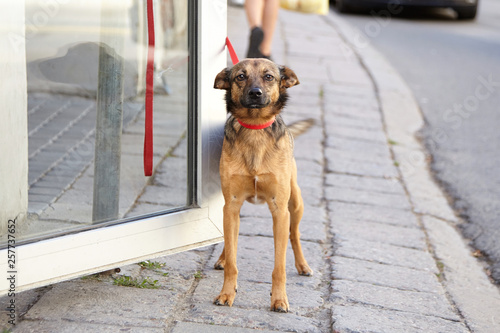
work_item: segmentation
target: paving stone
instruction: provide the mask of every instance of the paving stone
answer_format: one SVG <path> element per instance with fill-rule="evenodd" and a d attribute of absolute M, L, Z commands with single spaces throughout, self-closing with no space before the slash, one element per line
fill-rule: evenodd
<path fill-rule="evenodd" d="M 339 84 L 352 85 L 367 86 L 371 88 L 373 87 L 373 83 L 370 77 L 366 71 L 357 63 L 343 62 L 335 61 L 327 62 L 326 66 L 331 82 Z"/>
<path fill-rule="evenodd" d="M 65 320 L 60 320 L 56 321 L 24 321 L 17 325 L 16 326 L 15 332 L 22 333 L 86 333 L 90 332 L 109 333 L 123 332 L 132 333 L 163 333 L 165 329 L 158 327 L 148 327 L 129 325 L 119 325 L 88 323 L 76 322 Z"/>
<path fill-rule="evenodd" d="M 224 326 L 209 324 L 203 324 L 187 322 L 177 322 L 172 332 L 173 333 L 201 333 L 199 332 L 208 333 L 251 333 L 256 331 L 259 333 L 272 333 L 276 331 L 262 330 L 258 330 L 243 328 L 234 327 L 228 326 Z"/>
<path fill-rule="evenodd" d="M 265 309 L 253 309 L 243 308 L 233 305 L 233 307 L 221 306 L 216 306 L 210 302 L 194 304 L 187 312 L 187 316 L 197 323 L 208 323 L 215 325 L 264 330 L 269 330 L 285 332 L 302 332 L 319 333 L 327 329 L 328 320 L 321 320 L 317 319 L 317 315 L 312 317 L 307 317 L 294 314 L 293 309 L 288 313 L 278 313 L 270 311 L 268 307 Z"/>
<path fill-rule="evenodd" d="M 327 83 L 330 79 L 327 71 L 318 66 L 311 67 L 306 64 L 295 63 L 289 59 L 290 67 L 296 74 L 302 85 L 306 82 L 314 82 Z M 307 57 L 312 57 L 311 61 L 312 60 L 317 59 L 319 55 L 306 52 L 295 52 L 290 55 L 294 56 Z"/>
<path fill-rule="evenodd" d="M 315 161 L 311 160 L 299 159 L 301 160 L 296 160 L 297 168 L 297 175 L 299 183 L 300 184 L 301 179 L 307 179 L 306 177 L 312 176 L 315 177 L 322 177 L 323 171 L 323 167 L 322 163 L 319 163 Z"/>
<path fill-rule="evenodd" d="M 468 326 L 472 332 L 500 332 L 500 321 L 497 320 L 500 307 L 500 291 L 497 285 L 491 283 L 491 277 L 487 276 L 484 270 L 484 263 L 473 257 L 471 249 L 464 245 L 464 241 L 460 234 L 451 223 L 429 216 L 424 216 L 423 220 L 436 256 L 441 263 L 444 277 L 443 283 L 454 303 L 460 310 Z"/>
<path fill-rule="evenodd" d="M 459 322 L 428 316 L 397 311 L 387 310 L 358 305 L 349 305 L 345 306 L 334 307 L 332 318 L 334 320 L 333 329 L 338 332 L 381 333 L 401 332 L 410 333 L 430 332 L 449 333 L 462 333 L 469 332 L 463 324 Z"/>
<path fill-rule="evenodd" d="M 296 117 L 300 116 L 304 119 L 313 118 L 320 123 L 321 119 L 321 116 L 323 112 L 321 106 L 321 100 L 317 96 L 313 97 L 306 95 L 296 96 L 293 100 L 290 98 L 290 103 L 286 105 L 283 111 L 283 117 Z M 307 85 L 311 83 L 305 83 Z"/>
<path fill-rule="evenodd" d="M 323 203 L 323 192 L 322 188 L 303 186 L 305 187 L 301 187 L 301 192 L 304 204 L 304 205 L 308 205 L 318 207 L 322 205 Z"/>
<path fill-rule="evenodd" d="M 328 147 L 335 148 L 340 150 L 349 151 L 360 151 L 364 153 L 376 155 L 392 159 L 390 154 L 389 145 L 385 142 L 368 142 L 363 140 L 348 138 L 337 137 L 329 136 L 327 132 L 327 138 L 326 143 Z"/>
<path fill-rule="evenodd" d="M 382 119 L 377 100 L 370 97 L 356 97 L 341 95 L 330 95 L 325 90 L 324 104 L 325 118 L 336 117 L 340 115 L 356 118 L 368 119 L 376 121 L 381 121 Z"/>
<path fill-rule="evenodd" d="M 57 284 L 36 303 L 24 317 L 29 321 L 47 321 L 52 322 L 69 321 L 75 323 L 100 324 L 127 327 L 162 328 L 165 320 L 172 312 L 180 296 L 176 291 L 157 289 L 143 289 L 117 286 L 91 281 L 76 281 Z"/>
<path fill-rule="evenodd" d="M 348 151 L 343 149 L 327 147 L 325 149 L 325 158 L 327 162 L 327 167 L 325 168 L 328 173 L 334 173 L 328 169 L 328 165 L 333 165 L 337 161 L 342 161 L 355 162 L 361 164 L 367 164 L 376 163 L 382 165 L 391 165 L 390 159 L 386 156 L 381 155 L 374 151 L 368 152 L 364 152 L 360 150 L 356 150 Z M 386 179 L 394 179 L 398 177 L 386 177 Z M 365 176 L 363 175 L 352 175 L 355 176 Z"/>
<path fill-rule="evenodd" d="M 379 143 L 384 144 L 387 142 L 387 139 L 384 132 L 380 131 L 375 131 L 368 129 L 362 129 L 354 127 L 350 127 L 343 125 L 339 125 L 335 123 L 330 125 L 325 126 L 325 130 L 329 136 L 337 136 L 343 138 Z"/>
<path fill-rule="evenodd" d="M 345 219 L 371 221 L 395 225 L 411 227 L 418 227 L 418 222 L 416 216 L 411 212 L 407 210 L 402 210 L 394 208 L 371 206 L 359 204 L 330 201 L 328 204 L 329 213 L 331 220 L 334 224 L 337 221 Z"/>
<path fill-rule="evenodd" d="M 306 176 L 298 177 L 298 184 L 301 189 L 308 188 L 309 188 L 319 191 L 317 192 L 322 192 L 323 183 L 324 181 L 321 173 L 317 175 L 313 176 Z"/>
<path fill-rule="evenodd" d="M 423 250 L 427 249 L 425 234 L 420 228 L 398 226 L 370 221 L 366 221 L 345 219 L 341 219 L 333 221 L 331 229 L 337 239 L 347 239 L 358 238 L 370 241 L 379 242 L 399 246 Z"/>
<path fill-rule="evenodd" d="M 257 217 L 272 218 L 272 217 L 267 204 L 257 204 L 259 205 L 252 204 L 248 202 L 244 202 L 241 208 L 240 212 L 240 216 L 243 217 L 249 216 L 250 217 Z"/>
<path fill-rule="evenodd" d="M 302 111 L 309 111 L 310 109 L 306 106 L 294 107 L 294 104 L 292 102 L 291 108 L 292 112 L 285 111 L 281 114 L 284 121 L 287 126 L 293 125 L 293 123 L 307 119 L 312 119 L 314 123 L 312 125 L 305 133 L 312 132 L 317 133 L 318 131 L 321 137 L 322 135 L 322 128 L 321 111 L 312 113 L 308 112 L 303 114 Z M 301 138 L 304 135 L 302 134 L 294 138 L 295 142 Z M 317 149 L 321 149 L 320 145 Z M 319 97 L 318 99 L 318 106 L 319 104 Z"/>
<path fill-rule="evenodd" d="M 326 176 L 326 185 L 334 186 L 332 188 L 342 192 L 345 189 L 354 189 L 367 191 L 405 195 L 406 193 L 398 178 L 391 178 L 385 179 L 347 175 L 342 174 L 328 173 Z"/>
<path fill-rule="evenodd" d="M 328 164 L 327 168 L 328 172 L 343 173 L 347 174 L 364 176 L 384 178 L 393 178 L 398 176 L 399 174 L 397 170 L 390 160 L 380 163 L 360 161 L 349 160 L 336 158 L 331 156 L 327 156 Z"/>
<path fill-rule="evenodd" d="M 270 212 L 267 204 L 263 204 L 257 205 L 246 202 L 244 202 L 240 211 L 240 218 L 248 217 L 252 217 L 263 218 L 270 222 L 272 221 L 272 216 Z M 316 222 L 317 221 L 322 223 L 326 221 L 326 212 L 323 203 L 314 203 L 314 205 L 304 202 L 304 213 L 302 219 L 303 222 L 306 221 Z"/>
<path fill-rule="evenodd" d="M 374 263 L 361 260 L 347 258 L 335 256 L 332 260 L 333 262 L 333 278 L 336 280 L 345 280 L 361 282 L 403 290 L 443 294 L 443 289 L 435 274 L 433 273 L 403 267 Z"/>
<path fill-rule="evenodd" d="M 175 278 L 180 277 L 186 280 L 192 279 L 197 272 L 202 270 L 204 262 L 209 259 L 212 249 L 209 250 L 205 248 L 203 249 L 199 249 L 177 253 L 171 255 L 160 257 L 151 260 L 149 261 L 165 264 L 161 268 L 161 272 L 167 272 L 169 278 Z"/>
<path fill-rule="evenodd" d="M 322 88 L 322 83 L 308 84 L 302 84 L 302 83 L 298 85 L 287 91 L 290 97 L 290 101 L 291 107 L 298 100 L 304 100 L 302 99 L 308 100 L 315 101 L 316 98 L 320 97 L 320 93 L 319 93 Z M 293 56 L 288 65 L 293 68 L 292 62 L 297 61 Z M 289 106 L 285 107 L 285 114 L 286 114 Z"/>
<path fill-rule="evenodd" d="M 327 114 L 324 118 L 326 127 L 331 126 L 329 125 L 347 126 L 352 128 L 356 128 L 377 131 L 383 131 L 383 126 L 382 119 L 369 119 L 356 117 L 352 114 L 343 114 L 335 113 L 333 114 Z"/>
<path fill-rule="evenodd" d="M 326 187 L 325 192 L 326 197 L 330 200 L 364 204 L 387 207 L 395 207 L 399 209 L 411 210 L 411 207 L 406 195 L 402 194 L 382 193 L 368 192 L 370 191 L 345 188 L 341 190 L 333 187 Z"/>
<path fill-rule="evenodd" d="M 371 87 L 364 87 L 349 85 L 332 83 L 324 86 L 324 93 L 334 96 L 345 96 L 363 98 L 367 98 L 373 100 L 377 100 L 377 94 L 375 90 Z M 335 62 L 344 66 L 352 66 L 352 63 L 350 61 L 346 61 L 330 60 L 326 59 L 325 63 L 329 65 L 330 63 Z M 359 62 L 354 63 L 359 65 Z"/>
<path fill-rule="evenodd" d="M 439 294 L 401 290 L 364 283 L 355 282 L 343 280 L 335 280 L 332 286 L 333 292 L 332 296 L 336 304 L 340 304 L 359 303 L 364 305 L 368 304 L 388 309 L 442 318 L 455 321 L 460 321 L 459 316 L 453 311 L 444 294 Z"/>
<path fill-rule="evenodd" d="M 304 159 L 313 161 L 319 163 L 323 163 L 323 154 L 322 147 L 323 135 L 322 131 L 309 130 L 297 138 L 294 143 L 294 154 L 296 159 Z"/>
<path fill-rule="evenodd" d="M 433 257 L 428 251 L 424 250 L 409 248 L 405 247 L 406 243 L 402 246 L 394 245 L 379 241 L 371 241 L 356 236 L 354 237 L 345 237 L 342 239 L 336 239 L 335 255 L 343 257 L 362 260 L 396 266 L 400 266 L 420 270 L 424 270 L 438 274 L 439 272 Z"/>
<path fill-rule="evenodd" d="M 6 331 L 7 331 L 8 321 L 13 319 L 10 317 L 10 313 L 7 308 L 11 300 L 14 299 L 15 303 L 17 317 L 16 318 L 16 329 L 20 324 L 19 315 L 26 313 L 30 309 L 32 305 L 36 303 L 46 290 L 45 288 L 37 288 L 39 289 L 30 290 L 22 292 L 16 292 L 14 298 L 9 297 L 9 295 L 0 296 L 0 303 L 2 307 L 0 313 L 0 329 Z"/>

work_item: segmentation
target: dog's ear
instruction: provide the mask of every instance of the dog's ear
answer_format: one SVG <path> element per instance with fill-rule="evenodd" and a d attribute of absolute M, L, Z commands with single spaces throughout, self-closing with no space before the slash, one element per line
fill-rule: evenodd
<path fill-rule="evenodd" d="M 222 89 L 226 90 L 230 88 L 230 84 L 229 82 L 230 76 L 230 72 L 231 72 L 229 68 L 226 68 L 223 70 L 216 76 L 214 84 L 214 88 L 217 89 Z"/>
<path fill-rule="evenodd" d="M 294 71 L 289 68 L 285 66 L 281 66 L 280 69 L 281 83 L 281 87 L 288 88 L 299 84 L 300 83 Z"/>

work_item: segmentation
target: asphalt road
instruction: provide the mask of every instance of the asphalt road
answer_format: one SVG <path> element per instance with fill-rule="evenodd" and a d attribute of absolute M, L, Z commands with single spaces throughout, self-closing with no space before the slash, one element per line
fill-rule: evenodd
<path fill-rule="evenodd" d="M 422 132 L 422 137 L 433 159 L 432 168 L 437 179 L 450 196 L 456 210 L 466 221 L 462 229 L 465 237 L 472 240 L 472 245 L 487 256 L 493 278 L 500 284 L 500 2 L 493 0 L 481 0 L 477 18 L 473 21 L 460 21 L 455 19 L 453 10 L 412 10 L 405 7 L 398 17 L 384 15 L 379 11 L 370 13 L 342 15 L 347 21 L 361 30 L 376 48 L 386 56 L 412 89 L 426 120 L 426 125 Z"/>

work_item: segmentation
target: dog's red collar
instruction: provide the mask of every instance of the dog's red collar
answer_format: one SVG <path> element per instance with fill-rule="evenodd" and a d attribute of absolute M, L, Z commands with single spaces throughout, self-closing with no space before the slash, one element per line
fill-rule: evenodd
<path fill-rule="evenodd" d="M 275 119 L 275 117 L 274 116 L 271 120 L 265 123 L 261 124 L 249 124 L 245 123 L 239 119 L 237 119 L 238 123 L 242 126 L 249 129 L 257 130 L 266 128 L 270 126 L 274 123 Z"/>

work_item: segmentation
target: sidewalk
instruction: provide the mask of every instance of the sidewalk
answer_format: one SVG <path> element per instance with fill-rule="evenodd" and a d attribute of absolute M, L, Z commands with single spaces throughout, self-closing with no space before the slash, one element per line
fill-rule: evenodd
<path fill-rule="evenodd" d="M 243 205 L 238 249 L 239 289 L 233 308 L 212 305 L 222 285 L 223 271 L 214 270 L 213 266 L 224 245 L 220 244 L 151 260 L 151 265 L 129 265 L 113 276 L 129 276 L 157 289 L 135 288 L 114 285 L 110 275 L 102 274 L 18 294 L 16 301 L 22 318 L 13 332 L 208 332 L 451 332 L 500 332 L 500 294 L 498 288 L 492 285 L 456 230 L 457 219 L 428 172 L 424 151 L 414 135 L 424 122 L 406 85 L 382 57 L 368 45 L 356 46 L 356 33 L 335 14 L 325 17 L 281 11 L 273 54 L 274 61 L 288 66 L 296 72 L 302 84 L 289 90 L 291 98 L 284 114 L 285 122 L 314 117 L 317 126 L 296 140 L 295 149 L 299 180 L 306 208 L 301 228 L 304 253 L 315 274 L 311 277 L 298 276 L 294 267 L 291 246 L 288 251 L 287 290 L 291 310 L 288 314 L 270 312 L 269 308 L 273 257 L 272 222 L 267 206 Z M 229 6 L 229 36 L 240 58 L 244 58 L 248 33 L 243 8 Z"/>

